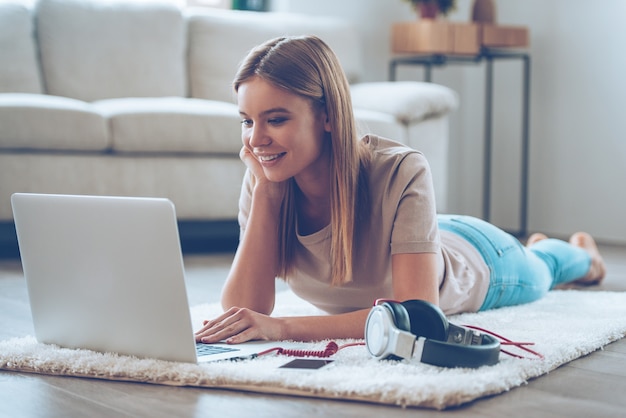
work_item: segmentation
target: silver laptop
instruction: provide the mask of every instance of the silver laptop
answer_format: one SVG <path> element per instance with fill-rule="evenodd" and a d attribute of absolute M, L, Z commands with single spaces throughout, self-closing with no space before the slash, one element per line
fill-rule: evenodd
<path fill-rule="evenodd" d="M 24 273 L 26 278 L 35 333 L 37 341 L 73 348 L 79 348 L 181 362 L 198 362 L 252 357 L 268 348 L 292 346 L 281 342 L 254 342 L 236 345 L 220 344 L 195 344 L 184 278 L 184 270 L 174 206 L 169 199 L 35 194 L 15 193 L 11 200 Z"/>

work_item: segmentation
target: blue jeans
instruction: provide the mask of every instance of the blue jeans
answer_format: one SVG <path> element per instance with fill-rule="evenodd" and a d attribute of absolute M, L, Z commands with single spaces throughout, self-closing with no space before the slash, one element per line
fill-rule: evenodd
<path fill-rule="evenodd" d="M 459 235 L 473 245 L 483 257 L 490 270 L 490 285 L 485 300 L 480 309 L 484 310 L 530 302 L 540 299 L 552 288 L 559 284 L 566 283 L 584 277 L 591 267 L 591 257 L 587 252 L 564 241 L 555 239 L 548 239 L 540 241 L 528 248 L 522 245 L 515 237 L 488 223 L 479 219 L 467 216 L 449 215 L 438 215 L 439 228 Z"/>

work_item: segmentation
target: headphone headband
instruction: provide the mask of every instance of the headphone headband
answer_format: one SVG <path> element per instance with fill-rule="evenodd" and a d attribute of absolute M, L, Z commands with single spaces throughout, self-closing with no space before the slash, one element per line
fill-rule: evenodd
<path fill-rule="evenodd" d="M 464 327 L 449 323 L 439 307 L 423 300 L 411 300 L 400 303 L 381 299 L 371 310 L 366 321 L 365 332 L 366 347 L 371 355 L 378 359 L 391 359 L 400 360 L 415 357 L 422 362 L 442 367 L 475 367 L 497 364 L 500 351 L 500 342 L 492 336 Z"/>

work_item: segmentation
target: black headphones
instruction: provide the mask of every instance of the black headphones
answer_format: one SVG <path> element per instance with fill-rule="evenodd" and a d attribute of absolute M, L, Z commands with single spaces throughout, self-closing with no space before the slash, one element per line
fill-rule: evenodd
<path fill-rule="evenodd" d="M 377 359 L 393 359 L 398 360 L 416 357 L 422 362 L 441 367 L 464 367 L 475 368 L 485 365 L 492 365 L 498 362 L 500 350 L 500 342 L 490 335 L 449 323 L 440 308 L 433 304 L 422 300 L 411 300 L 403 302 L 381 300 L 370 310 L 365 327 L 365 341 L 368 352 Z"/>

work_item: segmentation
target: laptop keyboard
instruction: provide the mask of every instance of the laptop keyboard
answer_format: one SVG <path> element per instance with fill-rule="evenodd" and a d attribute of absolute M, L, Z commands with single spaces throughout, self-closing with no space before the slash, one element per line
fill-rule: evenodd
<path fill-rule="evenodd" d="M 196 350 L 198 356 L 203 356 L 219 354 L 223 353 L 237 351 L 241 351 L 237 348 L 233 348 L 221 346 L 215 346 L 210 344 L 196 343 Z"/>

